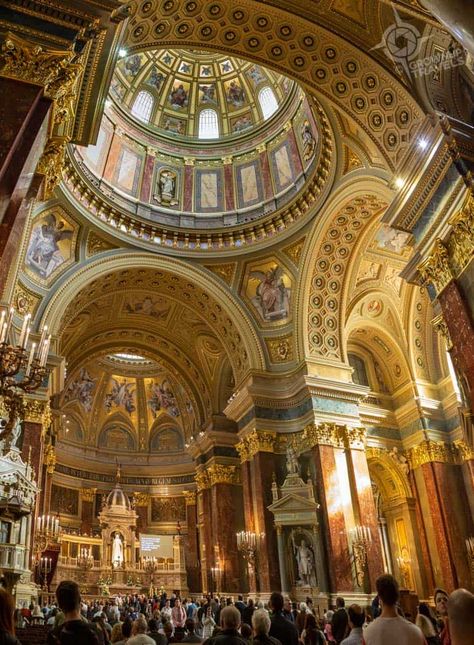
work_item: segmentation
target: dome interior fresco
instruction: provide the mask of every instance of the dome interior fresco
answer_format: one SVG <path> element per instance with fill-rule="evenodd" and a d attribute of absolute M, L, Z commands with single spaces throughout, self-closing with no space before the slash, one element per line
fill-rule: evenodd
<path fill-rule="evenodd" d="M 268 125 L 261 103 L 262 92 L 266 87 L 272 92 L 276 119 L 289 104 L 297 91 L 296 83 L 285 77 L 253 63 L 236 58 L 200 51 L 166 50 L 150 50 L 123 57 L 117 65 L 110 89 L 110 96 L 115 105 L 152 132 L 176 137 L 180 140 L 188 138 L 205 138 L 199 135 L 199 116 L 204 109 L 213 109 L 217 114 L 219 129 L 219 139 L 236 136 L 242 133 L 252 133 L 263 125 Z M 134 112 L 134 104 L 140 92 L 147 92 L 145 107 L 150 106 L 141 117 Z M 262 95 L 268 95 L 268 89 Z"/>

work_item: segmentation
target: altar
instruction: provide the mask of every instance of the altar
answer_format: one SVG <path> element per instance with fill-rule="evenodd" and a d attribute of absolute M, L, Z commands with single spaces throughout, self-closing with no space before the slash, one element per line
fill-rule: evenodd
<path fill-rule="evenodd" d="M 68 579 L 78 581 L 83 597 L 106 597 L 120 594 L 143 593 L 149 594 L 163 590 L 169 594 L 174 591 L 179 591 L 182 596 L 188 593 L 183 539 L 179 532 L 173 535 L 157 536 L 137 535 L 137 514 L 120 483 L 120 471 L 118 470 L 115 487 L 109 494 L 99 515 L 100 533 L 86 536 L 74 531 L 61 533 L 61 550 L 50 586 L 54 589 L 61 580 Z M 144 537 L 160 538 L 166 546 L 161 557 L 158 551 L 155 555 L 146 555 L 141 547 Z"/>

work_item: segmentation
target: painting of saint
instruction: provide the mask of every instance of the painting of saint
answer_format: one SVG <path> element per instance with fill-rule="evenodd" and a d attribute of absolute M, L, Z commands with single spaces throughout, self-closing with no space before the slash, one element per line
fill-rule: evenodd
<path fill-rule="evenodd" d="M 173 134 L 184 135 L 186 132 L 186 122 L 180 119 L 176 119 L 165 115 L 163 119 L 162 126 L 165 131 Z"/>
<path fill-rule="evenodd" d="M 169 96 L 169 102 L 172 108 L 177 109 L 181 109 L 188 106 L 188 93 L 183 83 L 176 82 L 173 87 Z"/>
<path fill-rule="evenodd" d="M 253 82 L 256 87 L 259 83 L 260 83 L 266 80 L 266 79 L 261 70 L 257 65 L 254 65 L 246 72 L 248 76 Z"/>
<path fill-rule="evenodd" d="M 153 382 L 149 384 L 149 388 L 148 405 L 152 413 L 153 418 L 156 418 L 158 413 L 162 409 L 164 410 L 173 417 L 178 417 L 180 413 L 175 396 L 167 380 L 164 380 L 161 385 Z"/>
<path fill-rule="evenodd" d="M 269 322 L 285 319 L 289 316 L 290 310 L 290 288 L 286 287 L 283 268 L 277 265 L 265 271 L 254 270 L 250 272 L 250 281 L 257 281 L 257 285 L 255 295 L 252 299 L 252 302 L 260 314 L 264 321 Z"/>
<path fill-rule="evenodd" d="M 126 91 L 125 87 L 115 78 L 112 78 L 111 84 L 110 87 L 110 92 L 116 99 L 120 101 L 124 98 Z"/>
<path fill-rule="evenodd" d="M 244 89 L 242 88 L 237 80 L 233 80 L 228 83 L 227 89 L 227 96 L 226 94 L 227 101 L 231 106 L 235 108 L 239 108 L 244 105 L 246 100 L 245 93 Z"/>
<path fill-rule="evenodd" d="M 123 406 L 130 415 L 137 410 L 134 401 L 135 390 L 133 388 L 135 383 L 124 380 L 121 382 L 112 377 L 111 376 L 112 387 L 109 393 L 106 394 L 104 403 L 107 413 L 111 411 L 113 407 L 118 407 Z"/>
<path fill-rule="evenodd" d="M 174 171 L 165 168 L 160 170 L 158 175 L 157 186 L 156 185 L 157 190 L 154 198 L 160 203 L 166 205 L 174 205 L 178 204 L 178 200 L 176 198 L 176 182 L 177 176 Z"/>
<path fill-rule="evenodd" d="M 150 85 L 159 91 L 162 85 L 166 78 L 167 77 L 154 66 L 152 70 L 146 81 L 146 83 Z"/>
<path fill-rule="evenodd" d="M 65 221 L 57 218 L 55 214 L 49 213 L 34 226 L 31 234 L 25 260 L 26 265 L 36 274 L 42 278 L 47 278 L 72 255 L 72 239 L 74 235 L 74 230 L 66 227 Z"/>
<path fill-rule="evenodd" d="M 200 94 L 199 101 L 201 104 L 217 104 L 217 101 L 215 89 L 215 85 L 211 84 L 207 85 L 199 85 Z"/>
<path fill-rule="evenodd" d="M 305 120 L 302 126 L 301 131 L 301 136 L 303 148 L 303 157 L 305 161 L 309 161 L 314 154 L 316 146 L 316 142 L 313 136 L 312 129 L 309 121 Z"/>
<path fill-rule="evenodd" d="M 120 66 L 122 69 L 124 74 L 128 79 L 132 79 L 139 73 L 141 66 L 141 57 L 139 54 L 135 54 L 126 58 L 120 62 Z"/>
<path fill-rule="evenodd" d="M 231 128 L 233 133 L 236 133 L 244 131 L 252 126 L 252 120 L 249 114 L 247 114 L 238 117 L 231 121 Z"/>
<path fill-rule="evenodd" d="M 142 314 L 151 316 L 157 319 L 165 319 L 169 311 L 169 306 L 163 306 L 164 302 L 154 299 L 148 295 L 142 298 L 127 301 L 124 308 L 127 313 L 132 314 Z"/>
<path fill-rule="evenodd" d="M 97 379 L 92 377 L 89 373 L 86 368 L 82 367 L 79 373 L 78 378 L 71 382 L 69 384 L 66 390 L 65 397 L 65 401 L 78 400 L 86 412 L 91 412 L 93 400 L 93 395 Z"/>

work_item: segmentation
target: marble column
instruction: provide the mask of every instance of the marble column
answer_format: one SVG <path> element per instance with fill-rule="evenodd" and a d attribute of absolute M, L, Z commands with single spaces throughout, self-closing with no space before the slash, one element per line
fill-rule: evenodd
<path fill-rule="evenodd" d="M 92 530 L 92 525 L 94 520 L 93 509 L 94 501 L 96 490 L 95 488 L 87 489 L 89 488 L 84 488 L 80 490 L 81 508 L 81 533 L 91 534 Z"/>
<path fill-rule="evenodd" d="M 464 47 L 474 55 L 474 12 L 468 10 L 465 0 L 421 0 L 421 4 L 439 20 L 455 38 Z"/>
<path fill-rule="evenodd" d="M 186 492 L 186 514 L 187 534 L 185 537 L 185 556 L 188 579 L 188 586 L 191 592 L 197 592 L 200 587 L 200 572 L 199 561 L 197 521 L 196 493 L 192 492 Z"/>
<path fill-rule="evenodd" d="M 280 573 L 280 588 L 282 593 L 285 594 L 289 592 L 288 578 L 286 566 L 285 550 L 283 530 L 281 526 L 277 526 L 277 539 L 278 557 Z"/>
<path fill-rule="evenodd" d="M 213 586 L 211 574 L 211 568 L 215 566 L 214 551 L 211 520 L 211 497 L 209 488 L 198 490 L 198 526 L 200 546 L 201 574 L 201 583 L 203 592 L 208 592 L 217 590 Z"/>

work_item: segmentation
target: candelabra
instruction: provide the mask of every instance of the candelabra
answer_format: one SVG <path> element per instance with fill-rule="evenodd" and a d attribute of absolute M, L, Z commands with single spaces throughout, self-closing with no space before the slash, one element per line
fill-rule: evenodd
<path fill-rule="evenodd" d="M 146 556 L 142 558 L 142 565 L 144 570 L 149 573 L 152 573 L 158 570 L 158 562 L 156 557 Z"/>
<path fill-rule="evenodd" d="M 367 551 L 370 544 L 372 542 L 371 531 L 369 527 L 358 525 L 351 529 L 349 531 L 350 542 L 352 546 L 352 555 L 353 557 L 356 585 L 363 588 L 365 576 L 365 570 L 367 563 Z"/>
<path fill-rule="evenodd" d="M 221 579 L 222 570 L 219 561 L 218 561 L 216 566 L 212 567 L 211 568 L 212 589 L 211 591 L 215 591 L 218 595 L 219 592 Z"/>
<path fill-rule="evenodd" d="M 94 564 L 94 558 L 92 552 L 92 547 L 86 548 L 84 547 L 80 549 L 80 552 L 77 558 L 77 563 L 79 567 L 85 570 L 89 570 L 93 568 Z"/>
<path fill-rule="evenodd" d="M 40 557 L 37 564 L 38 577 L 40 581 L 41 588 L 46 591 L 48 590 L 48 577 L 51 572 L 52 568 L 52 557 Z"/>
<path fill-rule="evenodd" d="M 27 314 L 23 320 L 21 331 L 16 341 L 13 329 L 13 322 L 14 308 L 3 310 L 0 315 L 0 395 L 3 399 L 3 403 L 9 419 L 0 433 L 0 439 L 6 439 L 11 434 L 17 423 L 24 415 L 23 394 L 32 392 L 40 387 L 46 374 L 46 363 L 50 345 L 51 335 L 46 336 L 47 326 L 43 328 L 39 344 L 33 342 L 27 350 L 29 336 L 31 330 L 30 326 L 31 314 Z M 13 342 L 9 343 L 9 337 Z"/>
<path fill-rule="evenodd" d="M 237 542 L 237 547 L 244 559 L 252 569 L 255 569 L 255 565 L 257 560 L 259 546 L 264 537 L 264 533 L 257 534 L 250 531 L 241 531 L 236 534 Z"/>
<path fill-rule="evenodd" d="M 36 525 L 36 529 L 34 535 L 34 541 L 33 548 L 36 555 L 36 559 L 40 562 L 41 556 L 50 543 L 58 543 L 60 535 L 60 531 L 59 518 L 49 515 L 44 515 L 37 518 Z"/>

